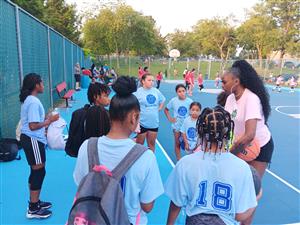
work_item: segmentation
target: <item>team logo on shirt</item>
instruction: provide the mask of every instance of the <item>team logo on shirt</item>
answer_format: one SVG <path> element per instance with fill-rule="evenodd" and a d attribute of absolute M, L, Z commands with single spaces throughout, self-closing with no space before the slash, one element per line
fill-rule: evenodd
<path fill-rule="evenodd" d="M 236 119 L 235 118 L 237 114 L 237 110 L 235 108 L 231 114 L 232 119 Z"/>
<path fill-rule="evenodd" d="M 156 100 L 156 97 L 154 95 L 150 94 L 146 96 L 146 99 L 149 104 L 154 104 Z"/>
<path fill-rule="evenodd" d="M 180 106 L 178 109 L 178 115 L 183 117 L 184 116 L 185 116 L 187 112 L 187 108 L 183 106 Z"/>
<path fill-rule="evenodd" d="M 196 134 L 197 132 L 195 128 L 194 127 L 190 127 L 189 129 L 188 127 L 187 133 L 188 137 L 192 139 L 196 138 Z"/>

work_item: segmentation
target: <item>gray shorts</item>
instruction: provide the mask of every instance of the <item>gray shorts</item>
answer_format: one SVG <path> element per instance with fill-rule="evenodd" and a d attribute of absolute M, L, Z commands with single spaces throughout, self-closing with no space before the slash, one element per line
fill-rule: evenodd
<path fill-rule="evenodd" d="M 186 218 L 186 225 L 226 225 L 222 219 L 217 215 L 213 214 L 208 214 L 202 213 L 189 217 L 188 215 Z"/>

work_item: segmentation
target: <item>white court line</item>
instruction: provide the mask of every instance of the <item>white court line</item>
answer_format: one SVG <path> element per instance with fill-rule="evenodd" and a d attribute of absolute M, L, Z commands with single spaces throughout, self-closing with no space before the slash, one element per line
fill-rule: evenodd
<path fill-rule="evenodd" d="M 289 116 L 293 118 L 300 119 L 300 114 L 291 114 L 285 113 L 279 110 L 281 108 L 296 108 L 300 107 L 300 106 L 277 106 L 275 107 L 275 111 L 277 111 L 277 112 L 286 116 Z"/>
<path fill-rule="evenodd" d="M 277 175 L 271 171 L 267 169 L 266 172 L 267 172 L 274 177 L 286 185 L 290 188 L 295 191 L 299 194 L 300 194 L 300 190 L 289 183 Z"/>
<path fill-rule="evenodd" d="M 160 148 L 167 159 L 172 167 L 173 167 L 174 169 L 175 165 L 165 150 L 157 139 L 156 138 L 156 142 L 157 144 Z"/>
<path fill-rule="evenodd" d="M 266 172 L 267 172 L 274 177 L 290 188 L 295 191 L 299 194 L 300 194 L 300 190 L 295 187 L 277 175 L 271 171 L 267 169 Z M 175 165 L 163 147 L 157 139 L 156 142 L 169 162 L 172 167 L 173 167 L 174 169 Z"/>

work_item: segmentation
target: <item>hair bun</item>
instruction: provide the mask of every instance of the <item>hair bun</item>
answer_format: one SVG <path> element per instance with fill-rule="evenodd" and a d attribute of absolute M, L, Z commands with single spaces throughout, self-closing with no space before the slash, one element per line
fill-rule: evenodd
<path fill-rule="evenodd" d="M 125 97 L 130 95 L 137 90 L 136 82 L 135 78 L 127 76 L 120 76 L 112 86 L 112 88 L 116 93 L 116 95 L 121 97 Z"/>

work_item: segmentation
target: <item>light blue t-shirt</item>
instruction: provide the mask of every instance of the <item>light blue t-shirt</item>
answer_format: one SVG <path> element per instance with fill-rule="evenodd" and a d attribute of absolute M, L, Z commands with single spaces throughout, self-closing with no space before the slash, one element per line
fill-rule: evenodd
<path fill-rule="evenodd" d="M 193 101 L 192 99 L 188 98 L 181 100 L 177 97 L 173 97 L 167 105 L 166 108 L 170 110 L 173 110 L 173 117 L 176 118 L 176 122 L 172 124 L 172 128 L 176 131 L 179 132 L 185 118 L 189 116 L 189 109 L 190 105 Z"/>
<path fill-rule="evenodd" d="M 42 104 L 38 98 L 32 95 L 29 95 L 21 106 L 21 114 L 20 112 L 21 118 L 21 133 L 26 135 L 37 140 L 38 141 L 47 144 L 47 140 L 45 134 L 45 127 L 32 131 L 29 127 L 29 123 L 36 122 L 44 122 L 45 118 L 45 113 L 44 108 Z"/>
<path fill-rule="evenodd" d="M 198 135 L 198 131 L 197 133 L 196 126 L 197 120 L 193 120 L 190 116 L 185 119 L 181 127 L 180 132 L 185 134 L 187 138 L 189 146 L 189 149 L 192 150 L 194 149 L 197 143 Z"/>
<path fill-rule="evenodd" d="M 140 87 L 137 91 L 133 93 L 137 98 L 140 104 L 141 109 L 140 118 L 140 124 L 145 128 L 158 128 L 159 126 L 159 108 L 160 104 L 164 102 L 165 98 L 159 90 L 155 88 L 147 89 Z"/>
<path fill-rule="evenodd" d="M 121 185 L 123 190 L 125 190 L 125 204 L 129 217 L 129 219 L 132 224 L 136 224 L 136 217 L 141 210 L 141 225 L 142 224 L 147 224 L 147 218 L 146 213 L 142 211 L 140 204 L 140 202 L 145 203 L 149 203 L 153 201 L 164 192 L 163 186 L 155 155 L 151 150 L 147 150 L 130 168 L 122 179 Z M 101 165 L 105 165 L 108 169 L 112 171 L 135 145 L 135 142 L 130 139 L 111 139 L 105 136 L 103 136 L 98 139 L 98 150 Z M 83 177 L 88 174 L 88 164 L 87 147 L 88 139 L 80 147 L 75 169 L 73 175 L 75 183 L 78 185 Z"/>
<path fill-rule="evenodd" d="M 252 175 L 249 165 L 244 161 L 230 153 L 215 154 L 205 153 L 201 151 L 183 157 L 176 165 L 169 177 L 165 185 L 165 194 L 179 207 L 186 207 L 186 215 L 191 216 L 196 215 L 201 213 L 216 214 L 228 225 L 239 224 L 235 219 L 236 213 L 242 213 L 249 209 L 257 206 L 256 196 L 254 186 Z"/>

